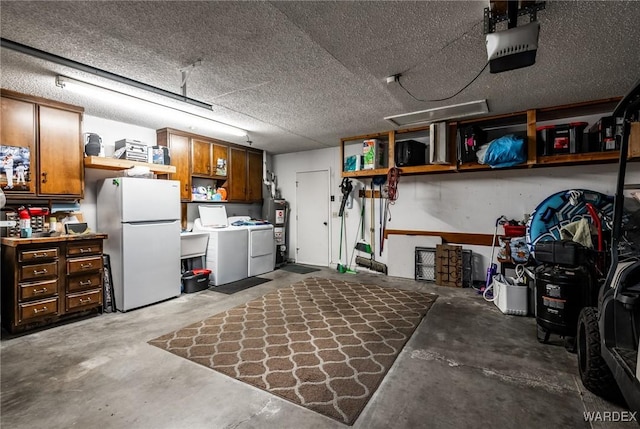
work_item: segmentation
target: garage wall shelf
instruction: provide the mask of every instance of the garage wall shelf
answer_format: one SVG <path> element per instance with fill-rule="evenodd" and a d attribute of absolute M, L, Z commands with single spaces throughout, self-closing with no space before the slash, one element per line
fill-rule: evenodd
<path fill-rule="evenodd" d="M 133 161 L 121 159 L 95 156 L 89 156 L 84 158 L 84 164 L 85 168 L 90 168 L 110 170 L 114 170 L 115 171 L 128 169 L 137 166 L 148 167 L 150 171 L 159 174 L 170 174 L 176 172 L 176 167 L 171 165 L 165 165 Z"/>
<path fill-rule="evenodd" d="M 509 169 L 519 169 L 571 165 L 609 163 L 616 162 L 619 158 L 619 150 L 542 156 L 538 154 L 536 128 L 542 123 L 564 123 L 573 122 L 572 119 L 590 116 L 598 117 L 606 116 L 612 112 L 621 98 L 614 97 L 605 99 L 541 108 L 531 109 L 524 111 L 456 121 L 447 121 L 449 163 L 399 167 L 404 175 L 420 175 L 492 170 L 490 166 L 474 162 L 462 163 L 457 160 L 457 132 L 460 127 L 470 125 L 479 127 L 488 133 L 488 141 L 508 133 L 516 133 L 526 138 L 527 161 Z M 429 126 L 407 129 L 393 130 L 341 139 L 341 159 L 344 161 L 348 155 L 361 154 L 362 140 L 377 138 L 388 142 L 387 148 L 388 166 L 395 166 L 395 143 L 401 140 L 414 139 L 421 141 L 429 141 Z M 388 167 L 373 170 L 344 171 L 343 165 L 342 177 L 353 177 L 358 178 L 387 175 Z"/>

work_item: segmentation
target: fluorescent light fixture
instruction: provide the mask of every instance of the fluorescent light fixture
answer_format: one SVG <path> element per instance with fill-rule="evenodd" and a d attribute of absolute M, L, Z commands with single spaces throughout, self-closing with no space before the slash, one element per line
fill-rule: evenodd
<path fill-rule="evenodd" d="M 190 123 L 189 127 L 193 128 L 210 130 L 241 137 L 247 136 L 247 131 L 215 120 L 207 116 L 172 105 L 148 98 L 143 97 L 93 83 L 86 82 L 60 75 L 56 77 L 56 86 L 64 89 L 91 96 L 97 99 L 106 100 L 113 104 L 117 104 L 122 105 L 125 100 L 128 107 L 138 109 L 144 110 L 145 114 L 152 114 L 161 117 L 166 116 L 176 120 L 176 115 L 184 115 L 183 121 Z"/>
<path fill-rule="evenodd" d="M 212 110 L 212 105 L 204 102 L 187 97 L 185 94 L 178 94 L 131 79 L 120 75 L 63 57 L 12 41 L 4 38 L 0 38 L 0 46 L 9 49 L 37 58 L 50 62 L 68 67 L 87 73 L 140 89 L 188 104 L 209 110 Z"/>
<path fill-rule="evenodd" d="M 486 99 L 458 104 L 419 111 L 403 114 L 385 117 L 384 119 L 390 122 L 396 126 L 404 126 L 424 124 L 428 124 L 439 121 L 450 119 L 454 119 L 488 113 L 489 111 Z"/>

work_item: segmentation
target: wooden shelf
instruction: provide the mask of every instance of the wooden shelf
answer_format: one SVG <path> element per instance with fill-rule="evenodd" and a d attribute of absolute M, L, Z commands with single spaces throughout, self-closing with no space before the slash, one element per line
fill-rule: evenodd
<path fill-rule="evenodd" d="M 615 150 L 616 151 L 582 153 L 578 154 L 567 154 L 544 156 L 539 156 L 536 163 L 538 166 L 545 165 L 556 165 L 569 164 L 573 165 L 583 163 L 606 162 L 614 162 L 619 160 L 619 151 Z"/>
<path fill-rule="evenodd" d="M 542 156 L 537 155 L 537 127 L 542 121 L 567 121 L 573 118 L 594 115 L 607 116 L 616 106 L 622 97 L 613 97 L 603 99 L 549 107 L 538 107 L 524 111 L 501 114 L 484 117 L 448 121 L 449 143 L 449 152 L 452 164 L 446 165 L 427 165 L 404 167 L 400 168 L 404 175 L 436 174 L 458 172 L 469 172 L 494 170 L 539 168 L 559 166 L 616 163 L 620 156 L 619 151 L 596 152 Z M 468 125 L 474 125 L 488 132 L 494 132 L 499 129 L 512 129 L 517 127 L 525 132 L 526 140 L 527 161 L 515 166 L 497 169 L 476 162 L 460 163 L 454 160 L 457 149 L 457 128 Z M 341 138 L 341 159 L 345 156 L 344 144 L 367 138 L 389 136 L 389 165 L 394 166 L 395 140 L 413 138 L 410 133 L 423 132 L 428 133 L 428 127 L 424 127 L 406 129 L 346 138 Z M 387 169 L 342 172 L 343 177 L 369 177 L 386 174 Z M 640 161 L 640 148 L 636 152 L 630 155 L 629 160 Z"/>
<path fill-rule="evenodd" d="M 353 171 L 342 172 L 342 177 L 371 177 L 384 175 L 386 176 L 388 172 L 388 168 L 383 168 L 379 169 L 373 169 Z"/>
<path fill-rule="evenodd" d="M 401 174 L 404 175 L 420 174 L 446 172 L 453 172 L 457 169 L 455 164 L 428 164 L 430 165 L 409 166 L 397 167 L 401 170 Z"/>
<path fill-rule="evenodd" d="M 176 172 L 176 167 L 171 165 L 167 165 L 148 163 L 112 158 L 104 157 L 90 156 L 84 158 L 84 164 L 85 168 L 90 168 L 110 170 L 125 170 L 137 166 L 148 167 L 153 172 L 159 174 L 171 174 Z"/>

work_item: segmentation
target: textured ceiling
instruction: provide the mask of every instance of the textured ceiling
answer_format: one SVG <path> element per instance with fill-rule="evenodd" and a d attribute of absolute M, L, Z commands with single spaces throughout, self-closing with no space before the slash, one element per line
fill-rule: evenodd
<path fill-rule="evenodd" d="M 640 76 L 640 2 L 547 1 L 546 9 L 538 14 L 541 30 L 536 64 L 531 67 L 493 75 L 487 70 L 460 95 L 443 102 L 420 102 L 413 99 L 395 83 L 387 85 L 384 77 L 402 72 L 401 83 L 420 99 L 449 97 L 470 81 L 482 68 L 487 60 L 482 29 L 483 9 L 489 2 L 435 1 L 409 2 L 321 2 L 299 1 L 273 2 L 66 2 L 1 1 L 1 34 L 4 38 L 174 92 L 180 93 L 180 69 L 202 58 L 188 78 L 188 96 L 214 105 L 212 114 L 217 120 L 248 130 L 254 146 L 277 154 L 339 145 L 339 138 L 387 130 L 393 127 L 382 117 L 486 98 L 493 114 L 623 95 Z M 168 126 L 188 130 L 191 125 L 174 117 L 161 117 L 149 111 L 59 89 L 54 83 L 57 73 L 101 83 L 105 80 L 3 48 L 0 52 L 1 82 L 3 88 L 83 106 L 87 114 L 156 129 Z M 191 131 L 243 144 L 245 140 L 196 128 Z"/>

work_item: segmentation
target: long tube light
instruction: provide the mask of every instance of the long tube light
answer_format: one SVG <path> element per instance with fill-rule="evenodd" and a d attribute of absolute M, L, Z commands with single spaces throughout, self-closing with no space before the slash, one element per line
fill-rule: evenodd
<path fill-rule="evenodd" d="M 53 63 L 58 64 L 124 84 L 166 97 L 202 108 L 212 110 L 212 105 L 201 101 L 190 98 L 180 94 L 175 93 L 132 79 L 119 75 L 82 63 L 41 50 L 0 37 L 0 46 L 18 52 Z"/>
<path fill-rule="evenodd" d="M 150 113 L 161 115 L 167 113 L 167 109 L 187 115 L 192 119 L 198 121 L 198 128 L 204 128 L 236 136 L 243 137 L 248 135 L 247 131 L 215 120 L 211 118 L 178 107 L 124 92 L 93 83 L 87 82 L 61 75 L 56 76 L 56 86 L 66 89 L 84 94 L 92 95 L 103 100 L 106 98 L 112 99 L 114 103 L 122 102 L 124 96 L 129 101 L 139 105 L 138 107 L 149 113 L 149 109 L 158 109 Z"/>

